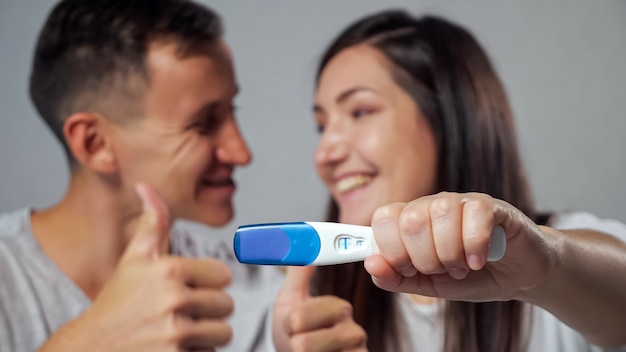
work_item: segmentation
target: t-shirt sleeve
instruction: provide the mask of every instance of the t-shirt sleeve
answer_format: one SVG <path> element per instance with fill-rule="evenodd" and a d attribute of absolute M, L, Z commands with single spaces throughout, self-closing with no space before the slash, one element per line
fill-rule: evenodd
<path fill-rule="evenodd" d="M 579 212 L 571 212 L 559 213 L 552 217 L 549 225 L 555 228 L 563 230 L 572 229 L 588 229 L 603 232 L 616 237 L 626 242 L 626 224 L 620 222 L 612 219 L 604 219 L 590 213 L 578 211 Z"/>

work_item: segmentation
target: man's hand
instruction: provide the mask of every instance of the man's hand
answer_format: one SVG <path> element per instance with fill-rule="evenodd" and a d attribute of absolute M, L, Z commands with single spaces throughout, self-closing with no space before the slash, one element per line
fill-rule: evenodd
<path fill-rule="evenodd" d="M 204 351 L 214 351 L 214 347 L 226 344 L 231 339 L 232 329 L 224 320 L 233 310 L 233 300 L 223 289 L 231 282 L 231 275 L 228 267 L 218 260 L 175 257 L 169 255 L 169 220 L 167 208 L 150 187 L 140 184 L 137 191 L 142 201 L 143 211 L 137 230 L 126 249 L 113 275 L 88 310 L 83 314 L 63 327 L 49 339 L 40 351 L 179 351 L 183 350 Z"/>

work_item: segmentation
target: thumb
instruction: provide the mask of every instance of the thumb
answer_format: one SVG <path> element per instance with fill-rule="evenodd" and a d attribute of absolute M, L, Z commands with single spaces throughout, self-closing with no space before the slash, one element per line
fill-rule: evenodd
<path fill-rule="evenodd" d="M 283 304 L 291 305 L 302 301 L 309 297 L 310 297 L 310 282 L 316 268 L 315 266 L 289 266 L 287 270 L 286 276 L 278 296 L 277 300 Z"/>
<path fill-rule="evenodd" d="M 155 258 L 168 252 L 169 246 L 169 215 L 167 207 L 152 188 L 146 184 L 142 183 L 138 183 L 135 188 L 142 204 L 142 211 L 138 225 L 124 253 L 122 260 L 126 260 L 140 258 Z"/>
<path fill-rule="evenodd" d="M 272 323 L 272 338 L 276 351 L 283 351 L 291 350 L 290 343 L 291 328 L 287 327 L 288 317 L 293 309 L 310 297 L 310 282 L 316 267 L 312 266 L 289 266 L 287 270 L 283 284 L 274 304 Z"/>

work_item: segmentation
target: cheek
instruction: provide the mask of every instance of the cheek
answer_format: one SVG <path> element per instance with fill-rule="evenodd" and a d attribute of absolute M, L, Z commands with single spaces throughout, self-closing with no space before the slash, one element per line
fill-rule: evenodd
<path fill-rule="evenodd" d="M 331 183 L 330 182 L 330 168 L 324 164 L 319 162 L 316 159 L 315 165 L 317 174 L 320 179 L 327 184 Z"/>
<path fill-rule="evenodd" d="M 398 160 L 399 165 L 402 169 L 401 175 L 402 179 L 397 183 L 404 185 L 405 199 L 406 202 L 433 193 L 436 186 L 436 153 L 434 149 L 434 145 L 428 140 L 421 139 L 418 143 L 413 139 L 413 149 L 404 151 L 402 161 Z"/>
<path fill-rule="evenodd" d="M 137 173 L 149 167 L 150 163 L 155 157 L 156 153 L 156 149 L 154 146 L 150 147 L 151 143 L 150 139 L 140 132 L 130 132 L 118 135 L 113 141 L 113 147 L 115 150 L 116 158 L 119 166 L 119 170 L 122 175 L 127 175 Z"/>
<path fill-rule="evenodd" d="M 211 145 L 211 139 L 205 136 L 190 135 L 180 139 L 168 147 L 166 154 L 168 159 L 167 163 L 174 172 L 180 172 L 184 170 L 199 170 L 206 169 L 213 159 Z"/>
<path fill-rule="evenodd" d="M 384 131 L 385 126 L 378 126 L 374 124 L 357 129 L 351 137 L 351 144 L 364 159 L 378 168 L 387 163 L 386 160 L 393 159 L 393 149 L 391 147 L 392 138 L 389 133 L 385 132 Z"/>
<path fill-rule="evenodd" d="M 196 168 L 201 168 L 200 164 L 204 165 L 210 158 L 210 153 L 205 152 L 207 143 L 197 136 L 180 134 L 174 135 L 144 135 L 136 134 L 134 138 L 122 140 L 119 144 L 119 151 L 121 168 L 133 174 L 156 181 L 160 178 L 166 178 L 171 179 L 175 174 L 177 179 L 184 178 L 184 173 Z"/>

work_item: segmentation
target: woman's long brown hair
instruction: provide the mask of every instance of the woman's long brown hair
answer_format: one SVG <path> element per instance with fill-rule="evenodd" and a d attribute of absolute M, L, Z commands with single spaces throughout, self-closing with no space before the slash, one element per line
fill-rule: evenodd
<path fill-rule="evenodd" d="M 428 121 L 436 140 L 438 158 L 436 191 L 481 192 L 506 201 L 521 210 L 532 219 L 536 219 L 533 203 L 519 154 L 512 114 L 504 88 L 486 54 L 474 37 L 465 29 L 444 19 L 431 16 L 415 18 L 402 11 L 386 11 L 362 19 L 353 24 L 338 36 L 323 56 L 319 66 L 317 78 L 331 59 L 342 50 L 355 45 L 365 44 L 377 49 L 388 59 L 390 71 L 396 82 L 410 94 Z M 522 303 L 517 301 L 474 303 L 447 301 L 444 316 L 444 351 L 449 352 L 489 352 L 518 351 L 522 349 Z M 337 295 L 351 302 L 354 308 L 354 318 L 368 332 L 368 347 L 370 351 L 398 350 L 400 337 L 397 315 L 392 294 L 376 287 L 361 264 L 320 267 L 316 277 L 316 293 Z M 338 221 L 338 206 L 331 200 L 327 220 Z"/>

